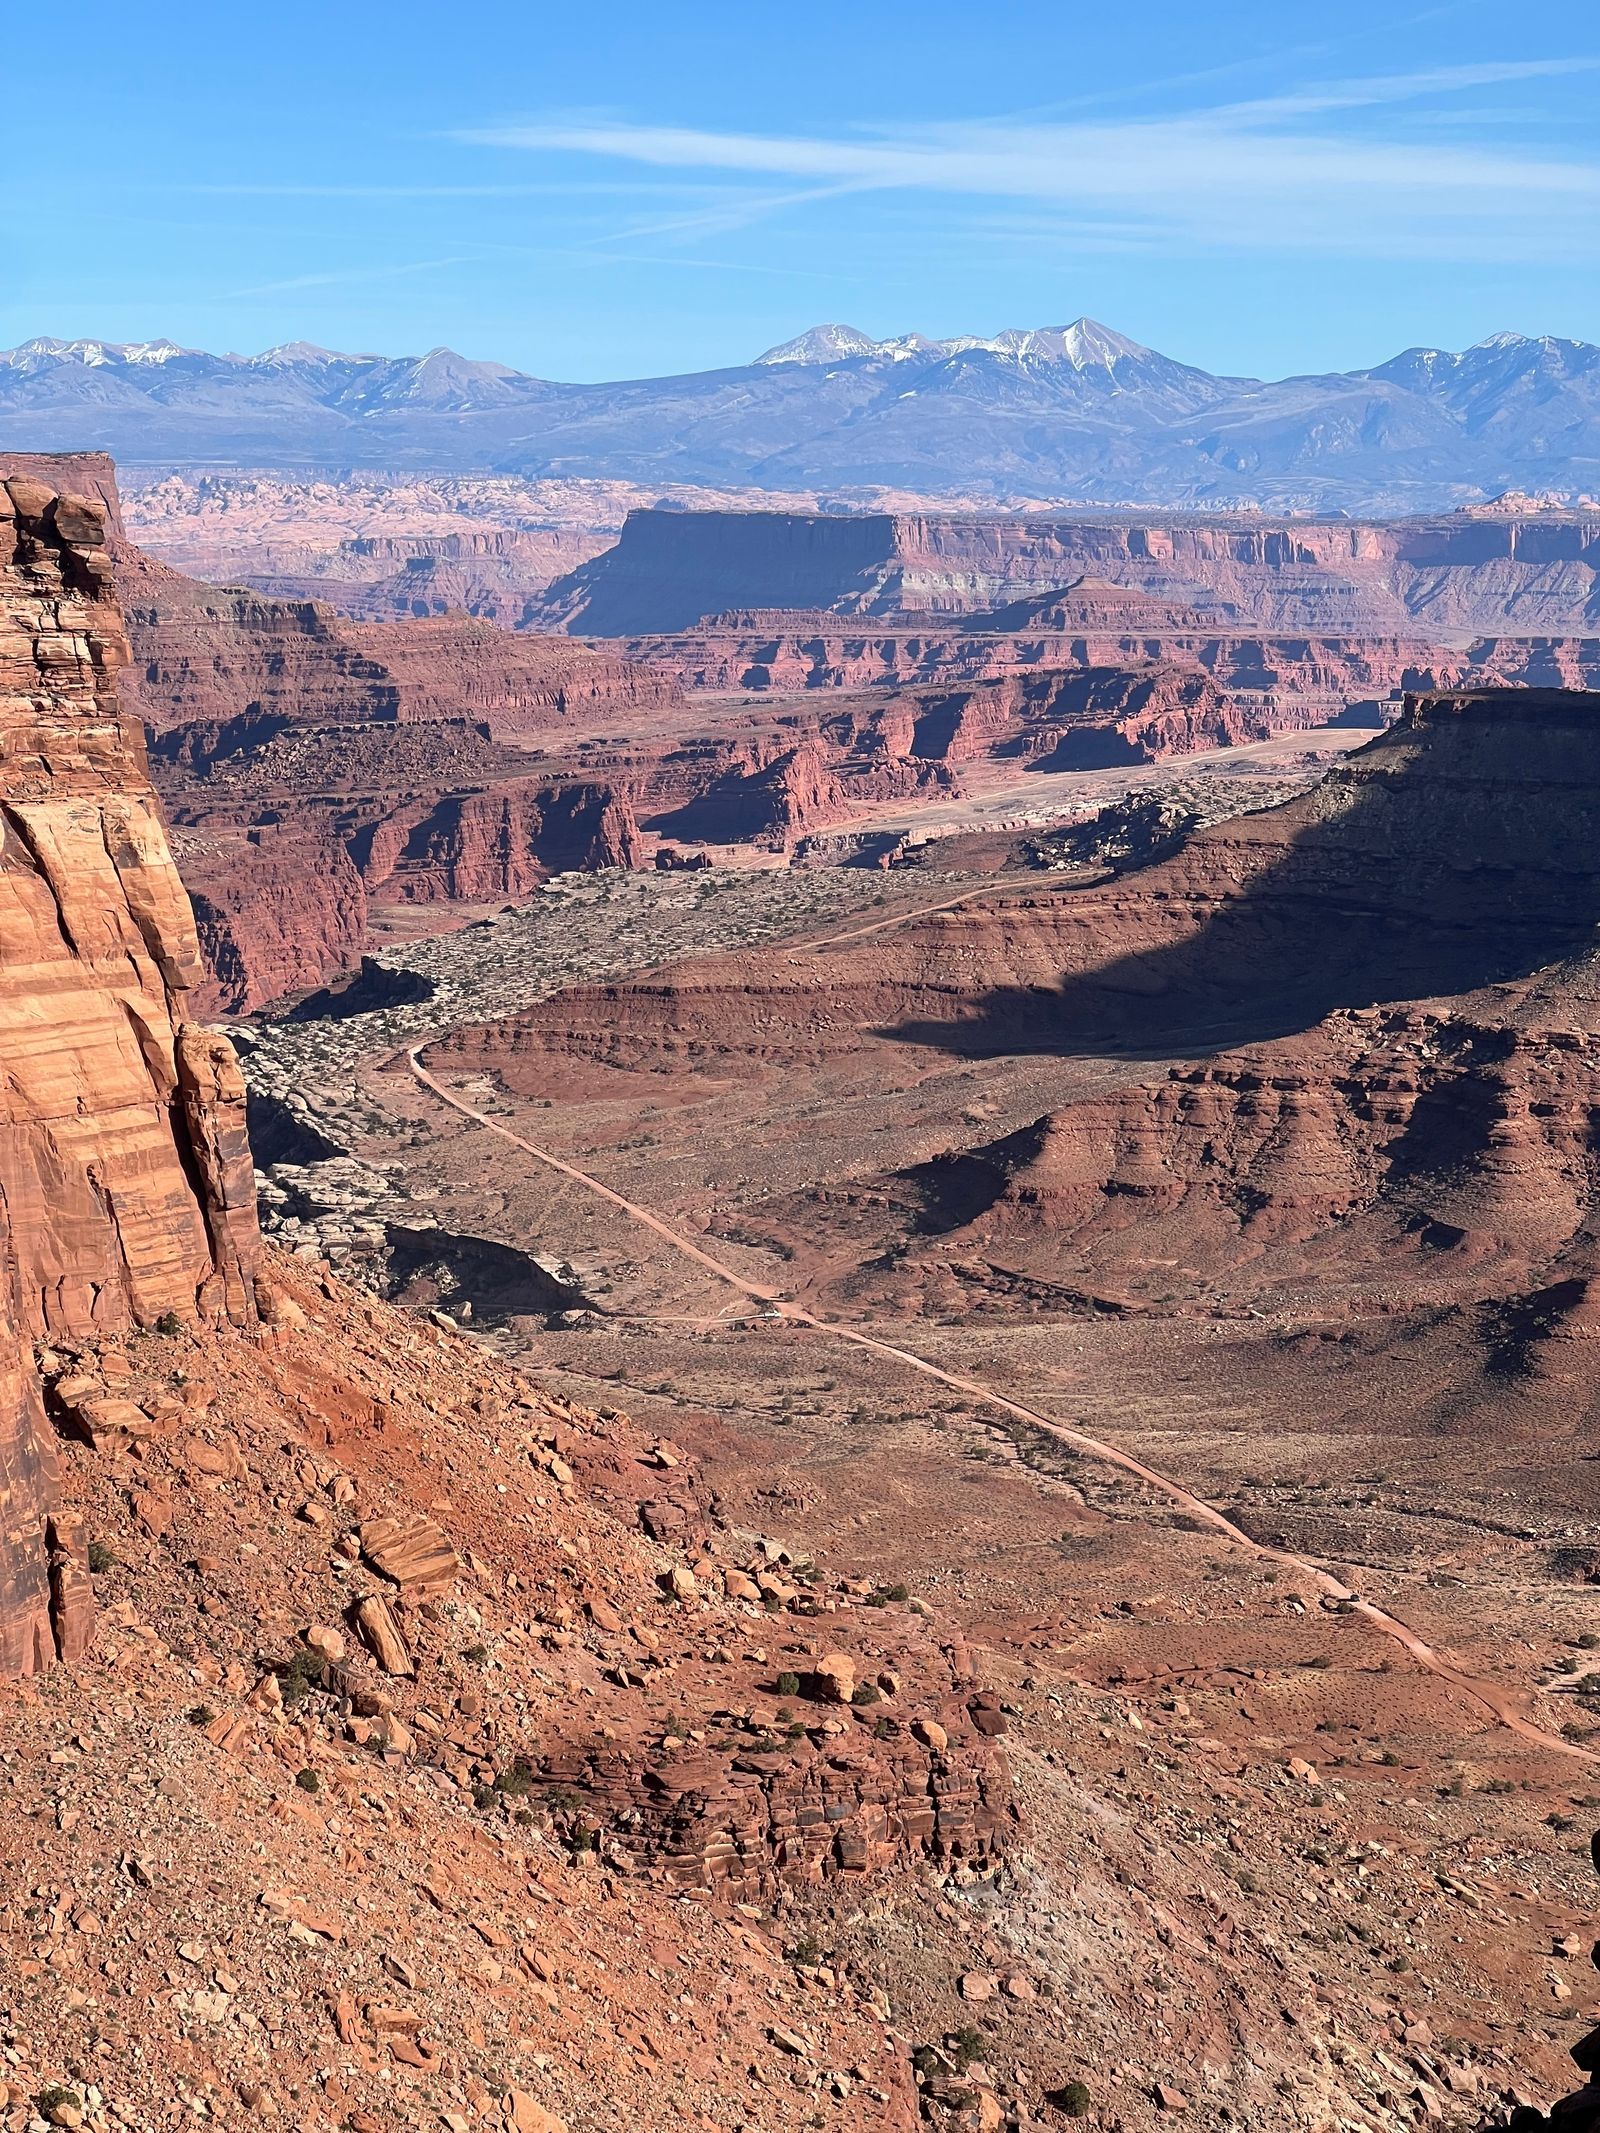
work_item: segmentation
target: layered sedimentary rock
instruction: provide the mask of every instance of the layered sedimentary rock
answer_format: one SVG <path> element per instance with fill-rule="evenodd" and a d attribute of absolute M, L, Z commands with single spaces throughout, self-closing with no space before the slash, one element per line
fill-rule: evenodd
<path fill-rule="evenodd" d="M 1182 608 L 1226 606 L 1241 623 L 1273 633 L 1397 635 L 1506 629 L 1579 635 L 1600 616 L 1600 520 L 1580 513 L 1359 522 L 1266 521 L 1256 517 L 1180 520 L 705 512 L 690 515 L 644 510 L 630 513 L 618 545 L 551 585 L 537 611 L 545 624 L 608 637 L 678 632 L 731 609 L 827 609 L 842 615 L 975 614 L 1089 579 L 1131 587 Z"/>
<path fill-rule="evenodd" d="M 458 613 L 396 623 L 353 623 L 324 603 L 199 584 L 123 543 L 117 559 L 132 652 L 131 689 L 147 724 L 158 733 L 191 722 L 218 723 L 246 715 L 275 715 L 317 725 L 348 721 L 414 725 L 470 717 L 504 738 L 564 737 L 600 722 L 652 715 L 678 701 L 671 678 L 601 649 L 498 629 L 493 623 Z"/>
<path fill-rule="evenodd" d="M 626 797 L 572 763 L 541 756 L 546 745 L 579 750 L 586 737 L 657 720 L 682 704 L 671 676 L 569 639 L 514 635 L 461 613 L 400 623 L 353 623 L 322 602 L 199 584 L 144 553 L 122 535 L 114 467 L 103 454 L 50 462 L 3 455 L 0 468 L 41 466 L 98 504 L 106 517 L 103 556 L 115 569 L 132 652 L 120 679 L 126 708 L 141 715 L 156 747 L 158 775 L 182 835 L 205 975 L 194 1000 L 200 1012 L 244 1012 L 349 968 L 365 943 L 368 893 L 403 901 L 474 900 L 526 893 L 555 868 L 637 864 L 642 851 Z"/>
<path fill-rule="evenodd" d="M 341 839 L 324 827 L 269 826 L 176 831 L 174 850 L 192 903 L 205 978 L 193 996 L 197 1011 L 206 1015 L 245 1014 L 307 984 L 341 972 L 357 963 L 367 938 L 368 908 L 366 885 Z"/>
<path fill-rule="evenodd" d="M 646 1760 L 618 1745 L 576 1743 L 542 1760 L 539 1775 L 560 1786 L 581 1789 L 585 1811 L 610 1829 L 612 1855 L 663 1875 L 670 1885 L 710 1889 L 737 1900 L 770 1900 L 776 1891 L 873 1876 L 926 1859 L 983 1870 L 1005 1849 L 1015 1817 L 1004 1766 L 952 1684 L 919 1681 L 912 1692 L 920 1721 L 840 1726 L 823 1756 L 797 1756 L 788 1741 L 756 1738 L 731 1757 L 705 1748 Z M 991 1696 L 973 1706 L 990 1728 L 1004 1723 Z"/>
<path fill-rule="evenodd" d="M 1295 801 L 1196 830 L 1175 854 L 1085 887 L 978 897 L 883 930 L 827 960 L 714 958 L 670 980 L 574 991 L 495 1028 L 455 1035 L 440 1054 L 527 1081 L 547 1054 L 715 1076 L 845 1069 L 862 1078 L 907 1072 L 905 1053 L 974 1059 L 1040 1055 L 1057 1086 L 1084 1093 L 999 1135 L 977 1135 L 918 1168 L 864 1183 L 906 1223 L 897 1251 L 933 1236 L 1138 1305 L 1213 1307 L 1213 1285 L 1271 1310 L 1389 1316 L 1411 1309 L 1461 1314 L 1454 1333 L 1424 1325 L 1408 1338 L 1457 1344 L 1454 1382 L 1567 1386 L 1585 1414 L 1595 1395 L 1583 1376 L 1600 1290 L 1593 1091 L 1600 1066 L 1600 863 L 1595 838 L 1600 697 L 1509 691 L 1411 698 L 1400 722 Z"/>
<path fill-rule="evenodd" d="M 13 474 L 0 496 L 0 719 L 5 736 L 0 864 L 0 1044 L 7 1089 L 3 1191 L 7 1232 L 4 1274 L 10 1342 L 4 1585 L 11 1604 L 0 1626 L 0 1668 L 23 1672 L 49 1655 L 42 1628 L 48 1611 L 50 1467 L 21 1341 L 215 1315 L 249 1319 L 257 1238 L 242 1081 L 227 1041 L 188 1020 L 188 992 L 201 976 L 193 923 L 150 786 L 138 724 L 118 698 L 117 679 L 129 656 L 112 588 L 104 504 Z M 76 1636 L 56 1607 L 56 1644 Z M 57 1596 L 72 1580 L 56 1565 Z"/>
<path fill-rule="evenodd" d="M 317 906 L 328 915 L 317 936 L 339 950 L 336 960 L 293 981 L 306 984 L 346 960 L 356 943 L 347 868 L 356 876 L 362 895 L 403 902 L 472 901 L 525 894 L 555 870 L 639 864 L 642 847 L 626 794 L 606 779 L 534 772 L 528 753 L 493 741 L 482 723 L 443 720 L 395 728 L 344 724 L 326 727 L 265 717 L 183 726 L 157 738 L 154 752 L 157 781 L 186 844 L 220 850 L 246 836 L 257 839 L 252 873 L 274 865 L 282 830 L 309 839 L 316 850 Z M 229 906 L 246 928 L 252 922 L 248 900 L 241 895 Z M 213 875 L 203 862 L 196 877 L 203 890 Z M 327 856 L 330 844 L 342 849 L 343 863 Z"/>
<path fill-rule="evenodd" d="M 973 618 L 896 617 L 862 623 L 829 614 L 734 612 L 677 633 L 626 638 L 621 645 L 630 658 L 672 672 L 685 689 L 725 693 L 951 685 L 1046 669 L 1169 666 L 1202 672 L 1248 717 L 1263 725 L 1290 726 L 1337 718 L 1353 703 L 1394 705 L 1405 691 L 1507 684 L 1583 688 L 1600 684 L 1600 637 L 1486 636 L 1461 646 L 1430 643 L 1422 635 L 1288 636 L 1199 629 L 1186 611 L 1129 591 L 1125 615 L 1108 605 L 1101 620 L 1090 623 L 1053 595 Z"/>
<path fill-rule="evenodd" d="M 252 573 L 242 581 L 273 596 L 324 599 L 352 618 L 370 621 L 466 614 L 511 630 L 525 627 L 546 585 L 590 559 L 612 543 L 611 533 L 555 528 L 532 531 L 481 530 L 443 534 L 353 536 L 331 552 L 273 557 L 270 573 Z"/>

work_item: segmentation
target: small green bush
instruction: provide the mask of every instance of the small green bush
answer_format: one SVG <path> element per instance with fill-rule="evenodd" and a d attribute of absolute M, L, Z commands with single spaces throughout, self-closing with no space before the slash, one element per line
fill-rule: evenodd
<path fill-rule="evenodd" d="M 290 1708 L 299 1703 L 311 1688 L 321 1686 L 325 1665 L 323 1657 L 308 1646 L 299 1646 L 278 1671 L 280 1691 L 284 1707 Z"/>
<path fill-rule="evenodd" d="M 1074 2079 L 1047 2093 L 1045 2101 L 1068 2117 L 1079 2118 L 1087 2116 L 1092 2106 L 1091 2092 L 1083 2081 Z"/>
<path fill-rule="evenodd" d="M 101 1540 L 90 1540 L 87 1546 L 86 1554 L 88 1569 L 92 1575 L 103 1575 L 116 1567 L 118 1560 L 109 1546 Z"/>
<path fill-rule="evenodd" d="M 786 1670 L 778 1674 L 775 1685 L 776 1693 L 782 1698 L 792 1698 L 800 1694 L 801 1684 L 799 1675 L 792 1671 Z"/>
<path fill-rule="evenodd" d="M 300 1770 L 297 1774 L 295 1781 L 297 1788 L 309 1794 L 314 1794 L 321 1790 L 321 1780 L 319 1775 L 314 1769 L 307 1767 Z"/>
<path fill-rule="evenodd" d="M 881 1699 L 881 1692 L 875 1684 L 865 1681 L 855 1689 L 851 1699 L 853 1706 L 866 1707 L 877 1704 Z"/>

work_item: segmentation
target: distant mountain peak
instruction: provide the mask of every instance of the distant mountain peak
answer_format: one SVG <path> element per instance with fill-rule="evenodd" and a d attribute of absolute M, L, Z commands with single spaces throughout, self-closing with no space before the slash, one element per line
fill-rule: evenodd
<path fill-rule="evenodd" d="M 809 329 L 796 337 L 772 347 L 754 359 L 757 365 L 772 366 L 788 364 L 811 365 L 877 353 L 881 345 L 859 330 L 843 323 L 826 323 Z"/>
<path fill-rule="evenodd" d="M 957 495 L 977 504 L 1353 513 L 1452 509 L 1510 492 L 1588 498 L 1600 460 L 1600 345 L 1503 331 L 1462 352 L 1414 346 L 1373 369 L 1268 379 L 1212 375 L 1081 315 L 1066 324 L 933 338 L 914 331 L 879 340 L 847 322 L 825 322 L 747 362 L 672 377 L 557 383 L 444 348 L 393 355 L 343 353 L 296 341 L 258 354 L 204 352 L 165 340 L 132 343 L 38 338 L 0 356 L 0 429 L 18 450 L 68 450 L 92 440 L 149 469 L 185 465 L 409 468 L 648 483 L 652 491 L 733 484 L 830 500 L 842 510 L 871 494 Z"/>
<path fill-rule="evenodd" d="M 324 365 L 352 359 L 319 345 L 301 339 L 269 348 L 249 360 L 263 367 L 293 364 Z"/>
<path fill-rule="evenodd" d="M 1088 317 L 1080 317 L 1067 326 L 1029 329 L 1011 328 L 991 336 L 972 334 L 935 339 L 913 332 L 876 341 L 855 327 L 837 323 L 819 325 L 755 358 L 757 365 L 819 365 L 864 358 L 899 362 L 917 358 L 936 360 L 972 353 L 996 355 L 1018 361 L 1065 362 L 1076 370 L 1111 369 L 1124 360 L 1150 360 L 1152 350 Z"/>
<path fill-rule="evenodd" d="M 0 361 L 21 368 L 30 360 L 48 360 L 79 363 L 87 367 L 99 367 L 116 363 L 148 365 L 163 363 L 177 357 L 196 353 L 168 340 L 120 344 L 91 339 L 67 340 L 49 336 L 38 336 L 0 354 Z"/>

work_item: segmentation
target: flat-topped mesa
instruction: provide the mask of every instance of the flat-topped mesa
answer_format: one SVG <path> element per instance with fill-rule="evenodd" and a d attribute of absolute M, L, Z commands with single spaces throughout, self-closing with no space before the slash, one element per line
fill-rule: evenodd
<path fill-rule="evenodd" d="M 68 1535 L 53 1525 L 54 1467 L 28 1344 L 214 1315 L 250 1321 L 258 1237 L 242 1078 L 227 1040 L 187 1020 L 186 993 L 200 975 L 195 929 L 149 781 L 139 724 L 118 698 L 117 675 L 129 658 L 106 548 L 108 512 L 100 500 L 56 491 L 32 474 L 14 474 L 0 486 L 0 1054 L 6 1132 L 0 1150 L 5 1229 L 0 1242 L 0 1674 L 25 1673 L 80 1647 L 87 1630 Z"/>
<path fill-rule="evenodd" d="M 618 544 L 554 582 L 530 611 L 545 626 L 612 638 L 680 632 L 728 611 L 824 609 L 841 616 L 975 616 L 1067 589 L 1075 579 L 1134 588 L 1170 610 L 1230 614 L 1234 631 L 1418 636 L 1446 631 L 1584 634 L 1600 615 L 1600 517 L 1575 513 L 1544 519 L 1434 518 L 1371 522 L 1189 516 L 842 514 L 639 509 L 629 514 Z"/>

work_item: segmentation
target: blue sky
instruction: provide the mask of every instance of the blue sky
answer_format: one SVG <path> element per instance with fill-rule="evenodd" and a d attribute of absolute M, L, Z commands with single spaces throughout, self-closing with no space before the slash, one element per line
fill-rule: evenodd
<path fill-rule="evenodd" d="M 39 333 L 156 339 L 250 352 L 291 338 L 401 354 L 443 343 L 556 378 L 632 377 L 737 362 L 819 320 L 841 319 L 874 333 L 988 331 L 1092 316 L 1186 361 L 1267 375 L 1374 362 L 1419 341 L 1455 348 L 1502 327 L 1600 340 L 1600 26 L 1588 0 L 1509 8 L 1500 0 L 1347 0 L 1335 11 L 1253 0 L 1144 0 L 1137 7 L 1066 0 L 922 0 L 912 9 L 783 0 L 612 0 L 600 7 L 480 0 L 453 10 L 410 0 L 235 1 L 80 0 L 66 13 L 30 6 L 8 25 L 10 172 L 0 344 Z"/>

